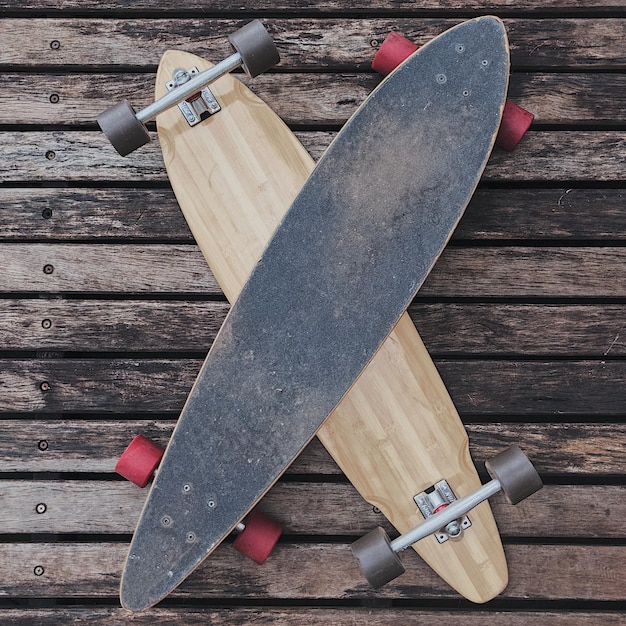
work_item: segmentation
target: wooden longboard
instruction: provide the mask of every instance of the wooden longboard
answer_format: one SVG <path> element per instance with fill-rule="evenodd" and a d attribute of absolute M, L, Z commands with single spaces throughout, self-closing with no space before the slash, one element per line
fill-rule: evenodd
<path fill-rule="evenodd" d="M 314 167 L 310 156 L 280 119 L 235 77 L 225 75 L 210 87 L 223 110 L 193 129 L 175 108 L 159 116 L 157 122 L 166 166 L 175 193 L 191 229 L 214 274 L 231 302 L 236 299 L 266 244 Z M 445 477 L 459 498 L 481 484 L 469 455 L 467 435 L 453 404 L 409 316 L 405 313 L 387 340 L 317 434 L 324 445 L 363 497 L 381 510 L 401 533 L 421 521 L 412 497 Z M 488 504 L 482 503 L 471 513 L 472 526 L 460 540 L 439 544 L 433 536 L 418 543 L 414 548 L 449 584 L 474 602 L 485 602 L 499 593 L 507 584 L 507 568 L 498 532 Z M 162 95 L 174 69 L 207 68 L 210 64 L 190 54 L 170 51 L 163 56 L 157 76 L 157 97 Z M 122 603 L 129 608 L 143 608 L 161 599 L 145 591 L 146 600 L 137 600 L 132 594 L 143 595 L 127 577 L 129 563 L 132 568 L 144 556 L 132 545 L 122 585 Z M 160 489 L 158 473 L 151 496 Z"/>

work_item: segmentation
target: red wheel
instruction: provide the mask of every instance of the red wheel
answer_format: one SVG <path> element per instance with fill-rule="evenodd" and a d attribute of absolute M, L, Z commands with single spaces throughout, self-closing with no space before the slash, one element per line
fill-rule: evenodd
<path fill-rule="evenodd" d="M 529 128 L 534 118 L 533 114 L 512 102 L 507 99 L 503 112 L 501 125 L 496 140 L 497 145 L 507 151 L 512 151 L 519 143 Z"/>
<path fill-rule="evenodd" d="M 115 471 L 131 482 L 142 488 L 146 486 L 152 476 L 162 457 L 164 452 L 162 448 L 145 437 L 141 435 L 137 435 L 131 442 L 121 456 L 116 465 Z"/>
<path fill-rule="evenodd" d="M 392 71 L 418 49 L 418 46 L 398 33 L 392 31 L 388 34 L 373 60 L 372 65 L 373 70 L 383 75 L 387 75 Z"/>
<path fill-rule="evenodd" d="M 232 546 L 241 553 L 259 564 L 263 564 L 271 553 L 282 532 L 282 528 L 278 523 L 259 511 L 253 510 L 245 521 L 245 529 L 238 535 Z"/>

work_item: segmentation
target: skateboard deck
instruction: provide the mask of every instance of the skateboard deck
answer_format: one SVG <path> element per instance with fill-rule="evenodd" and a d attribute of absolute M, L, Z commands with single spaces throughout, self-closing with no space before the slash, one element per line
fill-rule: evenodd
<path fill-rule="evenodd" d="M 310 157 L 283 123 L 235 78 L 224 76 L 211 87 L 223 110 L 193 130 L 175 109 L 158 116 L 159 132 L 170 177 L 190 227 L 230 300 L 238 299 L 219 334 L 187 402 L 158 473 L 131 546 L 122 584 L 122 602 L 127 608 L 142 609 L 159 601 L 201 562 L 269 488 L 311 438 L 375 352 L 375 358 L 319 432 L 322 441 L 364 497 L 382 510 L 401 532 L 420 521 L 412 496 L 445 476 L 460 497 L 480 484 L 468 453 L 467 436 L 440 378 L 406 313 L 382 348 L 378 349 L 434 263 L 471 196 L 490 151 L 506 94 L 508 55 L 503 28 L 496 19 L 480 19 L 468 23 L 430 44 L 385 82 L 350 121 L 305 184 L 312 165 Z M 473 527 L 461 541 L 430 546 L 430 537 L 415 547 L 458 591 L 478 602 L 494 597 L 506 584 L 506 566 L 497 531 L 487 503 L 473 511 Z M 208 65 L 199 58 L 168 52 L 160 65 L 157 90 L 179 64 Z M 440 125 L 444 105 L 467 118 L 462 150 L 452 146 L 460 134 L 452 114 L 448 144 Z M 264 254 L 262 249 L 294 197 L 295 202 Z M 457 166 L 455 190 L 439 178 Z M 480 65 L 480 78 L 468 77 L 467 58 Z M 381 153 L 394 164 L 380 172 Z M 410 123 L 416 135 L 399 133 Z M 418 157 L 428 153 L 428 168 Z M 407 94 L 406 81 L 417 86 Z M 452 63 L 443 52 L 456 53 Z M 244 282 L 260 257 L 249 282 Z"/>

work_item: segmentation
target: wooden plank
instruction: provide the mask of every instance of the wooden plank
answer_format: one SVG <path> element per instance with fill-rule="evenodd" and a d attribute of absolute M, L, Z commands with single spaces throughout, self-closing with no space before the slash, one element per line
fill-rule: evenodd
<path fill-rule="evenodd" d="M 194 241 L 172 192 L 168 189 L 112 188 L 21 188 L 0 187 L 0 240 L 5 241 L 107 241 L 140 242 L 145 239 L 162 242 L 190 243 Z M 490 189 L 483 187 L 477 191 L 453 236 L 453 241 L 514 240 L 522 241 L 601 240 L 613 241 L 626 239 L 626 221 L 622 218 L 626 188 L 583 188 L 579 187 Z"/>
<path fill-rule="evenodd" d="M 183 301 L 151 300 L 147 301 L 40 299 L 0 299 L 0 345 L 6 350 L 81 352 L 91 351 L 196 352 L 208 350 L 230 306 L 223 301 Z M 619 356 L 626 354 L 626 305 L 610 305 L 430 303 L 416 302 L 408 309 L 431 354 L 441 357 L 461 355 L 513 358 L 517 356 L 566 356 L 580 358 Z"/>
<path fill-rule="evenodd" d="M 574 73 L 552 74 L 544 73 L 522 74 L 518 73 L 511 76 L 508 98 L 535 114 L 534 125 L 543 124 L 571 126 L 578 124 L 585 126 L 616 123 L 623 114 L 625 93 L 624 89 L 626 77 L 620 75 L 596 73 L 592 74 Z M 611 83 L 619 91 L 619 95 L 611 92 Z"/>
<path fill-rule="evenodd" d="M 152 626 L 158 624 L 193 626 L 240 626 L 244 624 L 255 626 L 270 624 L 277 626 L 307 625 L 312 626 L 344 626 L 366 623 L 371 626 L 392 626 L 397 624 L 427 626 L 441 626 L 461 621 L 466 626 L 585 626 L 601 624 L 605 626 L 623 626 L 623 615 L 620 611 L 518 610 L 475 610 L 463 612 L 456 610 L 433 610 L 411 607 L 389 608 L 384 605 L 376 608 L 325 607 L 321 608 L 294 607 L 274 608 L 237 607 L 219 608 L 154 608 L 146 613 L 132 613 L 120 608 L 88 607 L 26 608 L 2 609 L 2 616 L 6 626 L 51 626 L 96 623 L 103 626 Z"/>
<path fill-rule="evenodd" d="M 352 0 L 348 1 L 328 0 L 317 0 L 313 3 L 307 0 L 282 0 L 278 6 L 274 0 L 257 0 L 237 3 L 235 8 L 231 0 L 186 0 L 173 5 L 165 0 L 135 0 L 130 8 L 124 7 L 124 12 L 132 15 L 136 13 L 185 13 L 196 12 L 199 16 L 208 15 L 230 14 L 238 12 L 255 12 L 273 15 L 282 13 L 315 14 L 320 13 L 327 14 L 366 11 L 370 13 L 381 12 L 388 12 L 397 8 L 397 3 L 392 0 Z M 423 3 L 415 0 L 403 0 L 402 5 L 403 14 L 413 14 L 418 16 L 423 13 L 460 11 L 465 14 L 476 11 L 494 11 L 506 14 L 518 11 L 540 14 L 544 12 L 555 13 L 578 13 L 583 12 L 579 2 L 575 0 L 526 0 L 522 2 L 511 0 L 493 0 L 486 2 L 475 0 L 464 2 L 457 0 L 437 0 L 429 2 L 427 9 Z M 67 11 L 79 10 L 92 13 L 120 11 L 120 2 L 116 0 L 64 0 L 62 8 Z M 1 0 L 0 8 L 24 12 L 31 10 L 51 12 L 60 8 L 57 0 Z M 619 0 L 595 0 L 584 3 L 585 14 L 600 13 L 614 8 L 619 9 L 624 7 Z"/>
<path fill-rule="evenodd" d="M 406 574 L 379 590 L 373 591 L 362 577 L 348 545 L 329 543 L 279 543 L 270 559 L 261 567 L 233 551 L 230 545 L 221 545 L 211 557 L 172 594 L 172 598 L 218 598 L 306 600 L 315 599 L 363 599 L 367 598 L 412 599 L 458 598 L 455 593 L 411 551 L 406 551 L 402 558 L 407 568 Z M 68 543 L 0 543 L 0 596 L 70 598 L 101 598 L 117 596 L 120 575 L 127 550 L 126 543 Z M 626 575 L 622 566 L 626 553 L 625 546 L 514 544 L 505 546 L 510 575 L 509 584 L 499 599 L 618 601 L 622 599 Z M 44 569 L 40 576 L 33 574 L 36 567 Z"/>
<path fill-rule="evenodd" d="M 51 473 L 96 472 L 112 474 L 117 460 L 134 435 L 141 433 L 162 445 L 166 445 L 174 425 L 174 419 L 132 419 L 117 415 L 103 420 L 88 419 L 83 415 L 70 419 L 38 419 L 0 420 L 0 472 L 46 472 Z M 626 432 L 621 421 L 601 423 L 602 415 L 599 411 L 580 422 L 558 422 L 536 423 L 519 421 L 515 423 L 495 422 L 466 424 L 470 439 L 470 450 L 476 463 L 480 464 L 509 445 L 516 444 L 523 448 L 543 476 L 592 477 L 597 483 L 607 477 L 624 475 L 623 451 L 626 446 Z M 289 475 L 340 475 L 339 469 L 319 442 L 315 439 L 288 470 Z"/>
<path fill-rule="evenodd" d="M 556 297 L 560 294 L 579 298 L 594 297 L 620 297 L 626 287 L 626 276 L 621 267 L 626 259 L 626 251 L 622 248 L 547 248 L 511 247 L 504 248 L 488 247 L 478 249 L 448 247 L 442 256 L 420 292 L 420 296 L 440 296 L 445 291 L 459 297 L 521 297 L 525 298 Z"/>
<path fill-rule="evenodd" d="M 623 217 L 623 210 L 625 195 L 623 189 L 584 189 L 575 187 L 547 189 L 535 189 L 531 187 L 518 189 L 479 189 L 473 199 L 455 233 L 455 240 L 547 240 L 574 239 L 580 241 L 591 239 L 596 241 L 625 238 L 626 232 Z"/>
<path fill-rule="evenodd" d="M 155 68 L 164 49 L 177 48 L 205 57 L 209 49 L 215 59 L 225 58 L 231 51 L 225 38 L 244 21 L 210 18 L 199 19 L 168 19 L 10 18 L 5 20 L 4 46 L 0 54 L 0 66 L 7 67 L 130 67 Z M 308 68 L 342 70 L 369 69 L 374 51 L 391 29 L 401 32 L 419 44 L 425 43 L 463 19 L 392 18 L 302 18 L 296 19 L 268 18 L 267 24 L 279 48 L 282 69 L 297 70 Z M 505 19 L 509 36 L 513 68 L 562 69 L 624 69 L 626 56 L 622 43 L 626 36 L 626 20 L 619 18 L 589 19 L 571 18 Z"/>
<path fill-rule="evenodd" d="M 38 291 L 51 293 L 88 292 L 92 293 L 105 292 L 122 288 L 122 293 L 192 293 L 210 296 L 222 294 L 204 259 L 196 246 L 129 245 L 45 244 L 4 244 L 0 250 L 0 264 L 4 269 L 4 280 L 0 277 L 0 291 L 10 292 L 15 289 L 24 292 Z M 176 269 L 172 266 L 179 263 L 183 264 Z"/>
<path fill-rule="evenodd" d="M 134 530 L 148 492 L 127 482 L 59 480 L 46 481 L 4 480 L 0 482 L 0 534 L 46 533 L 53 534 L 131 534 Z M 623 534 L 622 520 L 626 517 L 626 486 L 600 485 L 547 485 L 535 495 L 516 506 L 511 506 L 499 495 L 490 500 L 501 535 L 505 538 L 621 538 Z M 288 535 L 358 537 L 380 524 L 393 536 L 397 535 L 385 518 L 363 499 L 350 484 L 279 482 L 263 499 L 260 507 L 283 525 Z M 306 511 L 301 505 L 307 503 Z"/>
<path fill-rule="evenodd" d="M 133 153 L 132 157 L 121 158 L 109 144 L 103 134 L 95 131 L 60 131 L 0 132 L 0 157 L 7 166 L 0 171 L 0 181 L 5 183 L 45 181 L 74 182 L 157 182 L 166 184 L 167 180 L 160 149 L 156 140 Z M 624 180 L 623 164 L 626 159 L 626 131 L 540 131 L 528 133 L 514 153 L 494 150 L 483 176 L 482 182 L 540 182 L 585 181 L 597 183 Z M 336 135 L 330 131 L 298 131 L 297 135 L 314 159 L 318 159 Z"/>
<path fill-rule="evenodd" d="M 476 355 L 511 358 L 515 355 L 537 356 L 602 357 L 624 355 L 626 338 L 624 331 L 626 310 L 622 305 L 606 306 L 580 305 L 537 305 L 527 304 L 513 305 L 448 303 L 438 304 L 416 304 L 408 309 L 430 353 L 441 357 L 450 354 L 469 356 Z"/>
<path fill-rule="evenodd" d="M 152 102 L 155 78 L 153 74 L 11 73 L 0 74 L 0 124 L 51 124 L 59 126 L 92 124 L 97 115 L 114 103 L 116 98 L 126 97 L 138 111 Z M 618 74 L 565 73 L 553 74 L 539 73 L 535 74 L 513 74 L 510 81 L 509 98 L 535 114 L 535 126 L 548 123 L 552 126 L 599 125 L 618 122 L 626 105 L 626 76 Z M 380 77 L 371 73 L 325 73 L 266 74 L 244 82 L 290 125 L 342 125 L 380 81 Z M 15 100 L 29 102 L 29 107 L 14 107 Z"/>
<path fill-rule="evenodd" d="M 148 105 L 154 98 L 155 74 L 90 74 L 8 73 L 0 77 L 0 124 L 22 124 L 45 123 L 59 125 L 91 124 L 99 114 L 114 103 L 116 98 L 125 97 L 138 110 Z M 377 74 L 297 73 L 293 74 L 265 74 L 251 80 L 238 73 L 239 78 L 264 100 L 289 124 L 342 125 L 381 80 Z M 28 98 L 33 105 L 24 111 L 12 106 L 16 98 Z"/>
<path fill-rule="evenodd" d="M 0 376 L 0 386 L 5 390 L 0 399 L 0 411 L 16 413 L 179 412 L 203 362 L 198 359 L 47 359 L 29 360 L 4 359 Z M 624 415 L 623 397 L 619 392 L 626 377 L 626 360 L 555 361 L 488 361 L 464 359 L 460 360 L 437 360 L 436 364 L 459 412 L 469 415 L 498 415 L 517 416 L 561 414 L 583 416 L 589 414 Z"/>
<path fill-rule="evenodd" d="M 29 299 L 25 300 L 0 300 L 0 345 L 7 350 L 114 351 L 199 351 L 208 350 L 228 311 L 229 305 L 224 301 L 133 301 Z"/>
<path fill-rule="evenodd" d="M 194 243 L 193 238 L 171 189 L 152 188 L 148 189 L 135 188 L 117 189 L 95 188 L 64 189 L 60 188 L 0 188 L 0 238 L 4 241 L 94 241 L 127 241 L 140 242 L 144 240 L 172 241 L 182 243 Z"/>
<path fill-rule="evenodd" d="M 0 293 L 65 293 L 166 294 L 215 296 L 222 294 L 197 247 L 190 245 L 153 245 L 29 244 L 11 243 L 0 246 L 0 265 L 5 270 L 0 276 Z M 486 247 L 447 247 L 418 294 L 425 297 L 512 297 L 539 298 L 574 297 L 583 298 L 626 297 L 626 252 L 623 247 Z"/>

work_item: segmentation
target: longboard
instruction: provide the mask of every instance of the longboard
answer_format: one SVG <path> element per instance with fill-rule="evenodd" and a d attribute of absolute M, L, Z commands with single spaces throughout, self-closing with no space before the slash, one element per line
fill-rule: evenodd
<path fill-rule="evenodd" d="M 464 24 L 425 47 L 377 89 L 342 131 L 307 182 L 313 165 L 310 157 L 280 119 L 236 79 L 226 75 L 211 87 L 223 110 L 191 130 L 175 109 L 157 118 L 168 173 L 190 228 L 230 301 L 238 298 L 204 365 L 175 430 L 134 537 L 122 582 L 122 605 L 138 611 L 157 602 L 179 583 L 210 553 L 283 472 L 350 388 L 349 392 L 317 434 L 361 495 L 381 510 L 401 533 L 420 520 L 412 496 L 445 477 L 459 497 L 481 484 L 469 456 L 467 435 L 452 403 L 408 315 L 404 314 L 382 348 L 378 349 L 434 263 L 473 192 L 492 147 L 506 93 L 509 53 L 501 23 L 491 17 Z M 414 547 L 462 595 L 481 603 L 499 593 L 507 583 L 506 565 L 495 522 L 486 503 L 472 511 L 472 526 L 461 541 L 440 543 L 429 537 Z M 157 91 L 169 80 L 174 67 L 209 64 L 184 53 L 167 52 L 158 70 Z M 453 107 L 468 125 L 459 150 L 453 147 L 460 136 L 457 121 L 447 110 L 448 146 L 441 116 L 452 91 L 458 98 Z M 454 192 L 442 174 L 461 161 L 469 172 L 455 171 L 459 179 Z M 272 328 L 277 308 L 291 323 Z M 238 316 L 253 308 L 247 331 Z M 479 78 L 470 78 L 467 63 L 478 65 Z M 358 266 L 353 257 L 359 250 L 368 252 Z M 263 248 L 279 222 L 281 226 L 264 253 Z M 379 169 L 386 157 L 394 165 L 381 173 Z M 405 265 L 419 268 L 399 278 Z M 398 189 L 404 190 L 397 202 L 388 202 Z M 284 372 L 285 363 L 291 362 L 297 371 Z M 356 384 L 351 384 L 376 353 Z"/>

